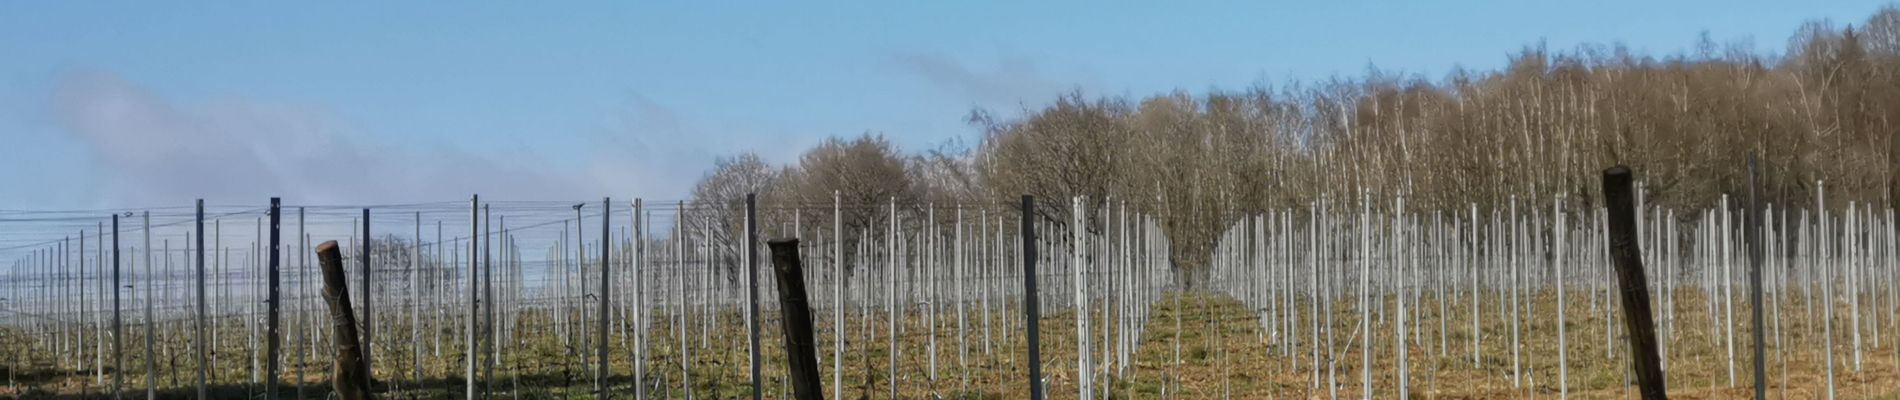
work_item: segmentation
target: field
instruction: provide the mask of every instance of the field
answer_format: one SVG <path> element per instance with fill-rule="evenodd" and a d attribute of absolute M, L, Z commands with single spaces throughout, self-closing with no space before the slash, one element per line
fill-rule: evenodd
<path fill-rule="evenodd" d="M 1132 363 L 1118 375 L 1104 366 L 1097 379 L 1116 398 L 1357 398 L 1361 389 L 1358 311 L 1351 301 L 1335 302 L 1333 332 L 1321 331 L 1320 370 L 1312 369 L 1311 320 L 1302 313 L 1294 347 L 1283 347 L 1282 332 L 1262 331 L 1257 318 L 1231 297 L 1191 291 L 1156 303 Z M 927 317 L 913 306 L 899 328 L 896 380 L 891 381 L 889 318 L 877 309 L 868 325 L 853 309 L 843 376 L 845 398 L 889 398 L 894 384 L 898 398 L 1026 398 L 1026 349 L 1020 326 L 1003 326 L 1003 316 L 1020 319 L 1020 313 L 996 311 L 991 349 L 983 349 L 979 312 L 971 308 L 966 369 L 959 368 L 954 314 L 939 315 L 936 379 L 929 370 Z M 1541 291 L 1522 313 L 1521 384 L 1513 385 L 1509 314 L 1492 291 L 1484 295 L 1480 358 L 1473 364 L 1468 297 L 1451 296 L 1442 339 L 1435 300 L 1429 297 L 1408 316 L 1418 323 L 1408 344 L 1411 395 L 1420 398 L 1526 398 L 1559 396 L 1554 291 Z M 1682 289 L 1677 296 L 1676 330 L 1667 342 L 1671 398 L 1745 398 L 1751 390 L 1746 325 L 1736 329 L 1736 383 L 1728 383 L 1726 347 L 1699 291 Z M 1633 398 L 1623 338 L 1616 332 L 1605 342 L 1605 311 L 1613 311 L 1600 292 L 1594 305 L 1585 289 L 1572 289 L 1567 299 L 1568 395 L 1584 398 Z M 591 370 L 555 336 L 544 331 L 518 330 L 493 369 L 494 396 L 508 398 L 591 398 Z M 1823 398 L 1825 376 L 1818 308 L 1811 319 L 1798 291 L 1782 296 L 1779 333 L 1774 330 L 1775 313 L 1768 315 L 1768 395 L 1777 398 Z M 444 330 L 440 356 L 435 356 L 426 331 L 422 381 L 410 377 L 408 348 L 380 340 L 376 367 L 380 390 L 386 398 L 462 398 L 464 361 L 456 331 Z M 744 398 L 748 389 L 744 331 L 731 314 L 722 316 L 719 329 L 690 332 L 692 398 Z M 8 385 L 0 395 L 23 398 L 85 398 L 102 392 L 90 371 L 55 367 L 57 355 L 28 344 L 18 329 L 5 331 Z M 1868 324 L 1860 368 L 1855 368 L 1842 312 L 1836 312 L 1835 357 L 1838 391 L 1841 398 L 1890 398 L 1900 391 L 1893 334 Z M 1050 399 L 1078 397 L 1073 312 L 1046 314 L 1042 326 L 1043 369 Z M 687 398 L 674 318 L 655 315 L 648 348 L 648 397 Z M 259 394 L 262 386 L 251 383 L 249 351 L 240 325 L 226 324 L 212 379 L 213 397 L 225 398 Z M 1396 398 L 1398 383 L 1392 323 L 1396 321 L 1395 301 L 1389 297 L 1383 313 L 1374 309 L 1372 387 L 1376 398 Z M 176 398 L 193 395 L 187 331 L 177 328 L 162 338 L 158 367 L 159 397 Z M 783 398 L 788 389 L 776 319 L 767 319 L 763 370 L 766 398 Z M 616 397 L 632 398 L 631 349 L 619 335 L 611 335 L 612 390 Z M 819 361 L 828 398 L 833 387 L 829 311 L 818 311 Z M 322 399 L 326 391 L 327 358 L 309 357 L 303 396 Z M 127 336 L 127 368 L 143 366 L 142 335 Z M 128 397 L 145 391 L 144 374 L 134 372 L 124 377 Z M 517 325 L 524 328 L 548 326 L 544 314 L 529 313 Z M 1736 303 L 1736 321 L 1746 321 L 1746 302 Z M 297 367 L 286 363 L 284 381 L 295 381 Z M 390 318 L 384 332 L 408 332 Z M 1096 366 L 1108 365 L 1098 347 Z M 1093 346 L 1100 346 L 1102 330 L 1095 330 Z M 296 397 L 289 384 L 281 397 Z M 689 325 L 705 325 L 696 313 Z M 1323 383 L 1336 380 L 1335 393 Z"/>

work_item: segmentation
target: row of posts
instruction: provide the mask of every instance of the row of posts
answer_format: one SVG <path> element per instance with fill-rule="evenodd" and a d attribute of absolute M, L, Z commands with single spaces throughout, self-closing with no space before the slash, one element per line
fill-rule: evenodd
<path fill-rule="evenodd" d="M 1665 398 L 1642 264 L 1635 236 L 1633 199 L 1630 193 L 1630 170 L 1618 166 L 1604 172 L 1604 192 L 1609 208 L 1610 245 L 1623 302 L 1641 395 L 1646 399 Z M 773 242 L 774 260 L 780 277 L 780 295 L 790 306 L 782 308 L 788 350 L 803 354 L 789 354 L 797 399 L 815 399 L 823 397 L 815 362 L 809 311 L 805 304 L 802 266 L 798 262 L 796 240 Z M 1024 301 L 1029 358 L 1027 375 L 1031 399 L 1042 400 L 1039 342 L 1039 312 L 1036 282 L 1035 209 L 1033 196 L 1022 196 L 1021 233 L 1024 280 Z M 746 203 L 744 267 L 746 271 L 746 314 L 752 399 L 759 400 L 762 396 L 758 307 L 756 197 L 748 193 Z M 269 209 L 268 308 L 265 393 L 274 398 L 278 391 L 279 311 L 281 199 L 272 197 Z M 1750 198 L 1748 235 L 1750 300 L 1755 307 L 1755 398 L 1765 397 L 1762 348 L 1760 276 L 1759 215 L 1755 186 L 1759 184 L 1753 155 L 1749 157 Z M 480 274 L 477 263 L 483 218 L 479 195 L 470 199 L 470 277 L 485 276 L 481 290 L 469 290 L 471 304 L 466 354 L 476 354 L 476 320 L 485 314 L 492 330 L 493 306 L 482 309 L 478 292 L 492 292 L 492 276 Z M 120 214 L 114 214 L 112 263 L 114 371 L 122 371 L 123 349 L 121 330 L 118 236 Z M 598 337 L 607 337 L 611 319 L 611 268 L 600 268 Z M 362 209 L 361 282 L 367 290 L 372 279 L 370 209 Z M 608 398 L 608 340 L 597 341 L 595 393 L 598 398 Z M 360 382 L 333 381 L 340 388 L 358 385 L 367 394 L 373 383 L 368 372 L 372 356 L 369 345 L 361 347 L 361 374 L 347 374 L 340 370 L 338 376 L 360 376 Z M 204 286 L 199 285 L 196 293 L 197 317 L 195 327 L 196 341 L 204 343 L 206 298 Z M 205 381 L 208 347 L 199 345 L 196 383 L 198 399 L 208 398 Z M 469 356 L 466 365 L 467 399 L 478 399 L 474 356 Z M 204 281 L 204 234 L 197 235 L 197 280 Z M 602 212 L 601 229 L 603 243 L 609 243 L 612 212 Z M 196 232 L 204 232 L 204 202 L 199 199 L 196 205 Z M 374 334 L 373 317 L 362 322 L 363 342 L 370 342 Z M 111 388 L 115 398 L 122 395 L 123 374 L 115 374 Z M 611 247 L 602 245 L 599 263 L 610 266 Z M 365 308 L 373 310 L 373 296 L 366 290 L 362 298 Z M 148 373 L 148 398 L 156 398 L 156 393 Z M 602 199 L 602 208 L 611 210 L 611 199 Z M 152 369 L 153 357 L 146 357 L 148 370 Z M 148 351 L 153 336 L 147 333 Z"/>
<path fill-rule="evenodd" d="M 797 305 L 782 308 L 788 350 L 803 354 L 790 354 L 797 399 L 822 399 L 822 391 L 816 367 L 809 311 L 796 239 L 773 243 L 774 261 L 778 271 L 781 301 Z M 273 398 L 279 392 L 280 304 L 281 198 L 272 197 L 268 208 L 267 309 L 264 393 Z M 1032 399 L 1042 400 L 1039 342 L 1039 312 L 1036 279 L 1035 203 L 1032 196 L 1022 196 L 1021 233 L 1025 296 L 1024 306 L 1029 354 L 1028 380 Z M 746 315 L 749 344 L 749 365 L 753 400 L 762 397 L 757 262 L 756 196 L 747 194 L 746 203 L 744 266 L 747 272 Z M 483 310 L 479 293 L 492 293 L 492 276 L 480 272 L 481 229 L 485 224 L 479 195 L 470 199 L 469 276 L 484 278 L 482 282 L 470 279 L 467 354 L 478 354 L 476 330 L 493 326 L 476 327 L 478 319 L 487 318 L 492 325 L 493 305 Z M 197 285 L 195 295 L 196 314 L 193 331 L 197 343 L 195 386 L 197 399 L 210 399 L 207 386 L 209 347 L 205 346 L 207 297 L 204 285 Z M 371 346 L 360 346 L 360 365 L 337 364 L 339 369 L 357 369 L 356 373 L 337 372 L 340 380 L 332 383 L 342 393 L 372 394 Z M 361 234 L 366 239 L 358 249 L 363 309 L 374 310 L 374 298 L 368 290 L 373 278 L 370 209 L 363 208 Z M 611 323 L 611 268 L 600 268 L 598 337 L 606 337 Z M 112 290 L 113 370 L 123 371 L 122 321 L 119 290 Z M 608 340 L 597 341 L 595 392 L 597 398 L 609 398 Z M 120 214 L 112 214 L 112 288 L 121 288 L 120 275 L 119 234 Z M 478 399 L 475 357 L 470 356 L 466 364 L 466 399 Z M 196 235 L 196 280 L 205 281 L 205 235 Z M 147 398 L 156 398 L 155 358 L 147 354 Z M 202 198 L 195 205 L 195 232 L 204 232 L 205 208 Z M 361 343 L 371 343 L 375 332 L 372 318 L 363 318 Z M 610 238 L 612 212 L 602 212 L 601 238 Z M 123 374 L 114 374 L 111 391 L 114 398 L 122 398 Z M 612 247 L 600 246 L 600 263 L 608 266 Z M 146 336 L 148 354 L 154 343 L 150 324 Z M 147 247 L 150 240 L 149 213 L 145 215 Z M 347 297 L 342 279 L 336 280 L 337 289 Z M 602 199 L 602 208 L 611 209 L 611 199 Z M 343 311 L 332 309 L 333 318 Z M 633 204 L 636 210 L 641 206 L 637 199 Z M 146 312 L 149 321 L 151 310 L 148 305 Z"/>

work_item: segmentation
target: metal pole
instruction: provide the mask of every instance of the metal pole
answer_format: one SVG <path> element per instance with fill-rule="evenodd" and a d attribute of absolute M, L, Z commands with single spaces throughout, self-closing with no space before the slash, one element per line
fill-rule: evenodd
<path fill-rule="evenodd" d="M 156 399 L 156 383 L 155 368 L 156 364 L 154 354 L 155 339 L 154 337 L 156 321 L 153 315 L 154 292 L 153 288 L 151 252 L 150 227 L 149 211 L 144 211 L 142 217 L 144 250 L 145 284 L 145 313 L 146 328 L 145 332 L 146 342 L 146 372 L 147 396 L 148 400 Z"/>
<path fill-rule="evenodd" d="M 410 269 L 411 334 L 412 366 L 412 378 L 417 385 L 422 384 L 422 351 L 420 329 L 422 306 L 421 276 L 423 266 L 420 259 L 423 243 L 420 228 L 420 212 L 416 212 L 414 222 L 414 242 L 411 250 Z"/>
<path fill-rule="evenodd" d="M 1360 326 L 1364 327 L 1361 335 L 1362 361 L 1362 398 L 1372 399 L 1371 372 L 1371 344 L 1370 295 L 1371 255 L 1370 195 L 1368 191 L 1361 189 L 1362 199 L 1360 221 L 1360 275 L 1359 306 L 1360 316 Z M 1513 273 L 1513 291 L 1512 303 L 1513 315 L 1513 332 L 1516 332 L 1516 320 L 1517 301 L 1515 297 L 1517 270 L 1514 266 Z M 1521 374 L 1516 367 L 1515 336 L 1514 334 L 1514 365 L 1513 372 L 1514 382 L 1521 379 Z"/>
<path fill-rule="evenodd" d="M 1552 259 L 1554 264 L 1557 297 L 1556 316 L 1558 336 L 1558 354 L 1560 398 L 1567 399 L 1568 391 L 1568 371 L 1566 320 L 1565 275 L 1564 243 L 1567 239 L 1566 222 L 1563 212 L 1563 197 L 1559 196 L 1554 202 L 1553 213 L 1555 228 L 1552 232 L 1554 248 Z"/>
<path fill-rule="evenodd" d="M 267 330 L 268 334 L 266 355 L 267 361 L 265 380 L 265 395 L 267 399 L 275 399 L 278 394 L 278 359 L 281 339 L 279 331 L 281 303 L 280 288 L 281 199 L 274 197 L 270 199 L 269 218 L 268 291 Z"/>
<path fill-rule="evenodd" d="M 1021 207 L 1021 242 L 1024 271 L 1024 302 L 1026 317 L 1028 352 L 1029 356 L 1028 363 L 1030 394 L 1031 400 L 1042 400 L 1044 396 L 1041 383 L 1041 362 L 1039 348 L 1039 316 L 1036 268 L 1037 253 L 1034 224 L 1035 210 L 1033 196 L 1023 195 Z"/>
<path fill-rule="evenodd" d="M 444 243 L 442 221 L 438 218 L 435 222 L 436 228 L 435 240 L 432 245 L 437 255 L 428 273 L 431 284 L 430 291 L 431 322 L 438 325 L 443 322 L 443 294 L 447 286 L 444 281 L 449 268 L 453 268 L 453 264 L 450 260 L 453 254 L 459 254 L 458 250 L 451 250 L 454 245 L 448 246 L 440 246 Z M 441 345 L 442 329 L 434 326 L 431 330 L 431 349 L 432 355 L 439 364 L 441 356 Z"/>
<path fill-rule="evenodd" d="M 479 195 L 471 195 L 469 249 L 467 282 L 469 309 L 465 332 L 465 351 L 464 355 L 466 362 L 465 378 L 466 388 L 466 400 L 473 400 L 477 398 L 475 369 L 476 361 L 476 324 L 479 314 L 479 306 L 477 295 L 478 288 L 474 279 L 479 272 L 475 260 L 479 255 L 476 244 L 479 239 L 480 220 L 479 216 L 480 206 Z"/>
<path fill-rule="evenodd" d="M 674 279 L 675 285 L 673 299 L 678 308 L 674 315 L 679 341 L 678 347 L 683 391 L 689 400 L 694 398 L 691 381 L 691 347 L 688 343 L 688 329 L 687 322 L 688 307 L 687 284 L 687 265 L 685 241 L 684 214 L 686 208 L 683 201 L 676 202 L 673 236 L 674 245 L 673 256 L 675 262 Z"/>
<path fill-rule="evenodd" d="M 1749 207 L 1746 212 L 1747 220 L 1745 228 L 1749 261 L 1750 300 L 1753 314 L 1754 378 L 1755 399 L 1760 400 L 1765 399 L 1766 389 L 1763 323 L 1764 317 L 1762 305 L 1762 275 L 1761 266 L 1763 257 L 1762 244 L 1762 214 L 1759 196 L 1760 179 L 1757 155 L 1751 151 L 1748 158 L 1749 190 Z"/>
<path fill-rule="evenodd" d="M 251 299 L 247 300 L 249 312 L 244 322 L 249 334 L 248 352 L 251 357 L 251 367 L 249 371 L 252 385 L 260 383 L 261 361 L 259 357 L 262 350 L 257 344 L 259 332 L 258 312 L 260 311 L 260 305 L 254 302 L 264 288 L 259 287 L 263 273 L 258 269 L 263 267 L 263 263 L 260 246 L 264 245 L 263 218 L 254 219 L 254 233 L 250 256 L 248 262 L 250 267 L 247 281 Z M 247 395 L 251 387 L 246 386 Z"/>
<path fill-rule="evenodd" d="M 309 286 L 308 274 L 309 270 L 308 256 L 312 253 L 305 225 L 305 209 L 299 206 L 299 236 L 295 239 L 299 245 L 299 272 L 297 289 L 300 296 L 307 295 Z M 314 349 L 310 326 L 311 322 L 308 315 L 308 300 L 300 300 L 298 310 L 298 321 L 297 338 L 306 342 L 298 346 L 310 346 Z M 304 386 L 306 351 L 300 348 L 297 353 L 297 378 L 295 385 L 295 399 L 304 400 Z"/>
<path fill-rule="evenodd" d="M 211 339 L 208 345 L 213 349 L 220 348 L 221 331 L 217 326 L 222 324 L 217 320 L 227 317 L 229 313 L 229 306 L 225 303 L 230 297 L 229 279 L 224 273 L 227 269 L 229 249 L 222 246 L 221 219 L 213 219 L 212 247 L 217 247 L 212 252 L 211 285 L 217 288 L 212 290 L 211 311 L 212 325 L 209 326 Z M 217 368 L 219 353 L 215 350 L 211 351 L 210 368 Z M 218 379 L 217 372 L 211 372 L 210 379 L 214 381 Z"/>
<path fill-rule="evenodd" d="M 113 214 L 112 219 L 113 238 L 112 243 L 112 294 L 113 312 L 112 316 L 113 332 L 113 369 L 114 373 L 112 391 L 114 399 L 120 398 L 122 394 L 123 372 L 122 364 L 123 358 L 123 346 L 122 323 L 120 305 L 120 294 L 122 290 L 120 279 L 119 214 Z"/>
<path fill-rule="evenodd" d="M 833 301 L 834 353 L 833 364 L 834 380 L 833 399 L 842 399 L 842 360 L 845 347 L 844 334 L 845 319 L 844 288 L 846 281 L 846 270 L 842 255 L 843 242 L 845 236 L 842 230 L 840 193 L 834 190 L 833 194 L 834 202 L 834 232 L 833 255 L 834 271 L 833 280 L 834 290 Z"/>
<path fill-rule="evenodd" d="M 196 278 L 197 288 L 196 295 L 197 315 L 195 327 L 195 345 L 198 351 L 195 381 L 199 400 L 207 400 L 206 379 L 206 362 L 208 358 L 208 350 L 205 346 L 205 314 L 206 308 L 204 246 L 204 199 L 198 199 L 196 203 L 196 223 L 194 232 L 196 236 Z"/>
<path fill-rule="evenodd" d="M 632 224 L 634 231 L 634 239 L 631 257 L 633 262 L 633 322 L 635 342 L 632 348 L 634 376 L 633 380 L 635 400 L 645 400 L 644 384 L 645 362 L 645 343 L 647 332 L 645 324 L 647 319 L 644 292 L 644 266 L 645 222 L 643 218 L 643 199 L 635 199 L 632 204 Z"/>
<path fill-rule="evenodd" d="M 1817 260 L 1822 284 L 1823 321 L 1824 353 L 1826 368 L 1826 399 L 1832 400 L 1836 398 L 1835 376 L 1834 343 L 1832 334 L 1834 323 L 1833 317 L 1834 303 L 1833 288 L 1834 284 L 1833 247 L 1836 243 L 1830 243 L 1829 236 L 1830 228 L 1825 204 L 1825 181 L 1816 181 L 1816 200 L 1815 204 L 1818 228 L 1813 234 L 1815 246 L 1811 251 L 1815 253 L 1811 256 Z"/>
<path fill-rule="evenodd" d="M 597 357 L 598 369 L 596 383 L 597 399 L 608 399 L 607 382 L 609 373 L 608 358 L 608 342 L 607 337 L 611 312 L 609 305 L 610 299 L 610 258 L 611 240 L 610 236 L 611 204 L 610 198 L 603 198 L 603 208 L 600 251 L 601 255 L 599 262 L 601 278 L 599 285 L 600 294 L 599 299 L 599 312 L 597 336 Z"/>
<path fill-rule="evenodd" d="M 889 235 L 887 239 L 887 251 L 885 255 L 888 262 L 885 271 L 887 278 L 886 294 L 890 339 L 888 355 L 889 359 L 889 388 L 890 396 L 893 400 L 897 399 L 897 373 L 898 337 L 897 324 L 901 314 L 897 298 L 897 277 L 899 273 L 898 269 L 900 261 L 897 252 L 897 242 L 898 218 L 896 212 L 896 204 L 894 196 L 890 201 Z"/>
<path fill-rule="evenodd" d="M 93 361 L 90 365 L 94 378 L 94 382 L 102 388 L 105 388 L 104 367 L 105 340 L 104 335 L 105 322 L 101 319 L 104 312 L 97 308 L 103 308 L 102 304 L 86 304 L 83 299 L 86 287 L 84 266 L 81 262 L 79 281 L 74 284 L 80 288 L 82 311 L 80 329 L 76 333 L 80 334 L 80 344 L 78 349 L 81 353 L 80 361 L 84 366 L 85 358 L 83 352 L 86 348 L 84 337 L 87 330 L 92 332 Z M 106 260 L 105 245 L 105 224 L 100 221 L 95 230 L 94 264 L 94 276 L 100 286 L 107 283 L 105 278 L 106 268 L 104 264 Z M 97 287 L 96 298 L 99 303 L 104 303 L 104 287 Z M 89 394 L 89 389 L 81 382 L 81 394 Z M 84 257 L 84 235 L 82 231 L 81 238 L 82 247 L 80 257 Z M 92 323 L 86 326 L 88 320 Z"/>
<path fill-rule="evenodd" d="M 587 362 L 588 356 L 584 350 L 587 346 L 586 317 L 584 308 L 585 284 L 585 261 L 583 208 L 586 203 L 580 203 L 573 206 L 575 213 L 573 237 L 572 241 L 575 247 L 574 260 L 574 274 L 578 275 L 579 285 L 572 289 L 578 291 L 578 295 L 570 291 L 570 296 L 576 299 L 572 307 L 579 308 L 579 324 L 571 327 L 567 324 L 573 321 L 568 309 L 570 302 L 564 299 L 561 304 L 561 314 L 564 318 L 560 328 L 568 334 L 578 336 L 578 340 L 573 344 L 569 346 L 570 357 L 578 355 L 583 367 Z M 564 286 L 569 285 L 566 264 L 562 262 Z M 564 362 L 564 368 L 572 368 Z M 565 230 L 562 236 L 567 236 Z M 564 221 L 564 230 L 567 225 Z"/>
<path fill-rule="evenodd" d="M 755 229 L 756 225 L 756 194 L 748 193 L 746 197 L 745 236 L 744 266 L 747 276 L 747 311 L 749 335 L 750 370 L 753 400 L 760 400 L 762 396 L 760 356 L 760 333 L 758 317 L 758 287 L 756 265 Z"/>
<path fill-rule="evenodd" d="M 370 212 L 369 208 L 362 208 L 362 240 L 360 250 L 360 261 L 364 318 L 362 322 L 363 329 L 362 338 L 362 350 L 364 369 L 362 388 L 367 392 L 373 393 L 373 356 L 372 358 L 375 314 L 373 304 L 372 266 L 371 253 L 373 246 L 372 242 Z"/>
<path fill-rule="evenodd" d="M 492 222 L 492 204 L 482 206 L 483 222 L 480 275 L 481 295 L 480 301 L 485 305 L 481 319 L 481 356 L 483 360 L 483 399 L 491 399 L 494 389 L 493 374 L 495 337 L 494 332 L 495 295 L 493 284 L 493 254 L 495 237 L 493 235 L 496 230 Z"/>

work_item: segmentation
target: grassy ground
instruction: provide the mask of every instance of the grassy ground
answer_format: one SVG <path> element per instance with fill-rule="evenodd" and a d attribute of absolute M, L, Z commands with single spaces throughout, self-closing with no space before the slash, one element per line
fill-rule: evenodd
<path fill-rule="evenodd" d="M 1329 366 L 1337 380 L 1339 398 L 1359 398 L 1361 389 L 1361 349 L 1357 337 L 1358 312 L 1350 302 L 1337 305 L 1334 323 L 1340 329 L 1334 343 L 1340 351 L 1333 358 L 1322 348 L 1318 373 L 1311 367 L 1310 326 L 1302 328 L 1297 357 L 1282 356 L 1282 348 L 1258 339 L 1257 320 L 1232 317 L 1245 311 L 1240 304 L 1226 297 L 1185 295 L 1178 310 L 1167 300 L 1158 306 L 1154 331 L 1137 358 L 1136 383 L 1117 388 L 1128 398 L 1156 398 L 1170 384 L 1185 398 L 1328 398 Z M 1446 305 L 1451 314 L 1441 347 L 1437 316 L 1438 304 L 1429 298 L 1408 317 L 1421 321 L 1408 345 L 1410 395 L 1421 398 L 1556 398 L 1560 393 L 1554 292 L 1540 293 L 1534 306 L 1519 311 L 1530 320 L 1520 327 L 1522 382 L 1513 382 L 1508 313 L 1491 297 L 1482 305 L 1480 356 L 1475 364 L 1472 359 L 1470 305 L 1460 299 Z M 1671 399 L 1746 398 L 1753 391 L 1746 303 L 1736 304 L 1736 384 L 1728 384 L 1726 342 L 1714 331 L 1702 296 L 1686 290 L 1677 298 L 1676 333 L 1671 335 L 1667 376 Z M 1627 373 L 1628 353 L 1617 313 L 1613 334 L 1614 350 L 1605 345 L 1604 308 L 1593 311 L 1588 298 L 1567 297 L 1566 333 L 1569 395 L 1579 398 L 1636 398 Z M 1783 305 L 1783 347 L 1775 347 L 1772 312 L 1768 318 L 1768 395 L 1774 398 L 1824 398 L 1825 372 L 1817 309 L 1814 324 L 1804 323 L 1804 309 L 1797 303 Z M 1837 394 L 1844 398 L 1893 398 L 1898 390 L 1894 338 L 1863 349 L 1862 370 L 1854 372 L 1850 337 L 1836 325 Z M 1376 398 L 1397 398 L 1397 358 L 1392 329 L 1395 313 L 1381 320 L 1374 311 L 1372 386 Z M 1172 357 L 1174 312 L 1182 312 L 1182 362 L 1177 373 Z M 1837 325 L 1848 320 L 1837 313 Z M 1167 382 L 1178 373 L 1179 384 Z"/>
<path fill-rule="evenodd" d="M 1254 314 L 1227 296 L 1195 293 L 1158 302 L 1132 363 L 1119 375 L 1096 384 L 1119 398 L 1327 398 L 1330 375 L 1340 398 L 1358 398 L 1361 385 L 1358 309 L 1352 300 L 1334 303 L 1333 352 L 1322 347 L 1319 370 L 1314 371 L 1307 304 L 1294 332 L 1262 331 Z M 843 375 L 844 398 L 889 398 L 894 384 L 899 398 L 1027 398 L 1027 347 L 1018 324 L 1003 325 L 1006 318 L 1021 318 L 999 307 L 991 322 L 990 347 L 984 348 L 981 312 L 969 313 L 963 362 L 959 362 L 955 314 L 940 315 L 937 337 L 937 375 L 932 380 L 928 355 L 929 329 L 921 309 L 909 308 L 897 335 L 898 356 L 895 382 L 891 378 L 889 317 L 875 310 L 868 326 L 854 308 L 850 317 Z M 1559 396 L 1554 292 L 1542 292 L 1521 312 L 1520 382 L 1512 379 L 1509 314 L 1490 294 L 1482 300 L 1480 358 L 1473 363 L 1470 304 L 1453 297 L 1441 347 L 1437 302 L 1427 297 L 1408 317 L 1420 322 L 1407 345 L 1411 395 L 1421 398 L 1530 398 Z M 1736 303 L 1736 381 L 1730 385 L 1726 344 L 1700 293 L 1683 290 L 1676 299 L 1675 329 L 1667 340 L 1671 398 L 1746 398 L 1751 389 L 1746 303 Z M 502 398 L 590 398 L 592 370 L 555 333 L 545 314 L 524 314 L 514 339 L 505 341 L 493 374 L 493 390 Z M 1607 347 L 1605 317 L 1618 318 L 1600 296 L 1595 306 L 1580 291 L 1572 291 L 1566 311 L 1570 395 L 1580 398 L 1634 398 L 1620 326 L 1612 326 Z M 444 322 L 441 354 L 424 351 L 424 378 L 412 379 L 407 325 L 393 319 L 378 322 L 377 375 L 385 398 L 462 398 L 465 366 L 457 324 Z M 1825 373 L 1819 308 L 1810 319 L 1798 293 L 1783 297 L 1779 344 L 1769 314 L 1769 396 L 1780 398 L 1823 398 Z M 716 328 L 696 314 L 688 319 L 691 391 L 694 398 L 744 398 L 749 392 L 745 329 L 731 314 L 721 317 Z M 85 398 L 102 387 L 70 357 L 29 343 L 19 330 L 0 330 L 8 381 L 0 396 L 27 398 Z M 1876 345 L 1872 329 L 1864 329 L 1861 366 L 1855 369 L 1846 303 L 1839 303 L 1835 318 L 1836 387 L 1841 398 L 1893 398 L 1900 389 L 1900 349 L 1890 328 Z M 1043 372 L 1051 399 L 1077 398 L 1074 314 L 1054 311 L 1042 323 Z M 684 398 L 687 394 L 677 327 L 669 316 L 656 316 L 648 351 L 648 393 L 654 397 Z M 234 321 L 225 321 L 211 381 L 214 398 L 244 397 L 262 392 L 250 379 L 249 332 Z M 162 398 L 195 395 L 187 325 L 161 330 L 158 381 Z M 1398 383 L 1393 301 L 1387 298 L 1383 317 L 1374 309 L 1372 386 L 1376 398 L 1396 398 Z M 777 319 L 764 320 L 764 396 L 782 399 L 788 389 Z M 611 390 L 619 397 L 632 398 L 631 350 L 617 333 L 610 335 Z M 125 383 L 129 396 L 144 392 L 143 328 L 128 328 Z M 827 309 L 817 314 L 819 363 L 827 398 L 833 388 L 832 327 Z M 306 364 L 306 398 L 323 398 L 328 360 L 317 357 Z M 1896 326 L 1883 310 L 1862 315 L 1865 326 Z M 1097 329 L 1094 359 L 1105 369 Z M 1294 348 L 1280 345 L 1288 332 L 1298 336 Z M 296 366 L 286 365 L 285 381 L 295 378 Z M 432 343 L 433 333 L 424 331 L 423 342 Z M 289 385 L 281 397 L 294 397 Z"/>

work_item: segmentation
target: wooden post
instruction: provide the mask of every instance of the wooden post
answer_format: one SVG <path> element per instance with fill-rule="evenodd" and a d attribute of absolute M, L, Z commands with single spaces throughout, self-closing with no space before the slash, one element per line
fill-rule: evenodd
<path fill-rule="evenodd" d="M 355 316 L 351 306 L 340 252 L 336 241 L 332 240 L 320 244 L 316 249 L 325 285 L 323 295 L 328 306 L 335 339 L 333 388 L 341 400 L 362 400 L 371 398 L 367 386 L 368 364 L 364 358 L 356 330 Z"/>
<path fill-rule="evenodd" d="M 1039 311 L 1035 267 L 1036 267 L 1037 253 L 1034 224 L 1035 208 L 1033 196 L 1023 195 L 1021 206 L 1021 240 L 1024 274 L 1024 305 L 1026 316 L 1030 396 L 1031 400 L 1042 400 L 1044 396 L 1041 383 L 1041 362 L 1039 348 Z"/>
<path fill-rule="evenodd" d="M 770 240 L 769 242 L 781 305 L 781 326 L 785 333 L 785 344 L 790 366 L 790 376 L 794 389 L 793 398 L 801 400 L 822 400 L 822 389 L 815 355 L 816 347 L 813 337 L 813 326 L 808 298 L 799 251 L 799 240 L 795 238 Z"/>
<path fill-rule="evenodd" d="M 1658 356 L 1644 271 L 1640 257 L 1641 249 L 1636 241 L 1633 198 L 1631 187 L 1631 172 L 1627 167 L 1619 165 L 1603 171 L 1603 191 L 1609 212 L 1610 249 L 1618 279 L 1625 320 L 1629 333 L 1630 347 L 1642 398 L 1646 400 L 1667 399 L 1666 388 Z"/>

